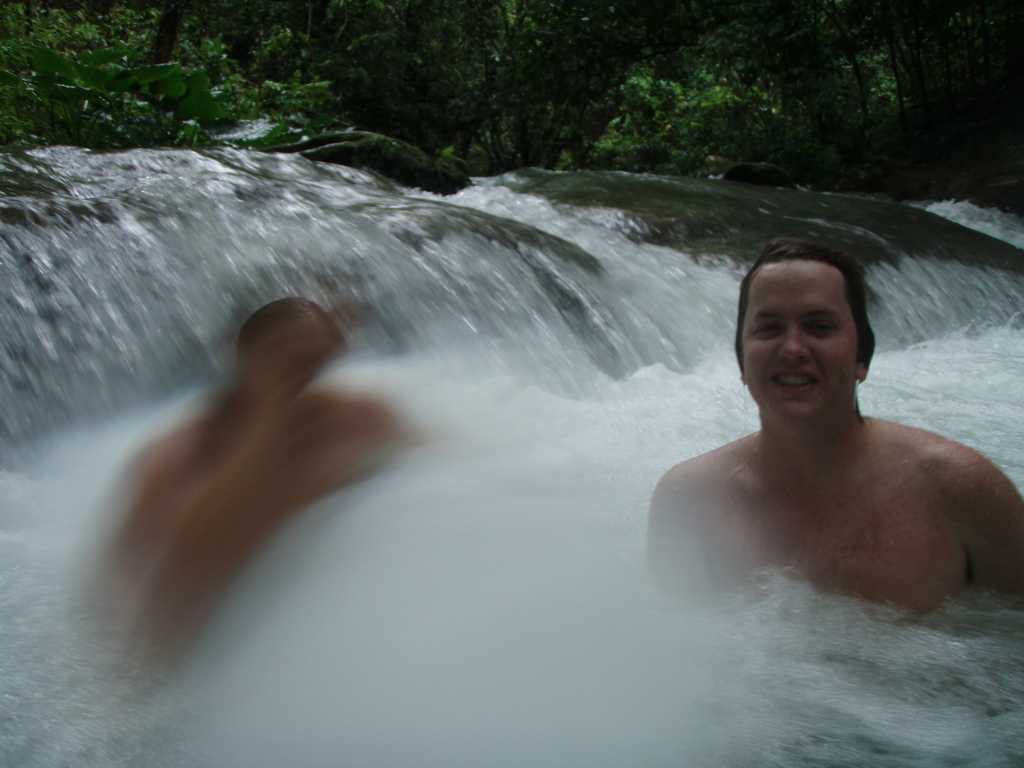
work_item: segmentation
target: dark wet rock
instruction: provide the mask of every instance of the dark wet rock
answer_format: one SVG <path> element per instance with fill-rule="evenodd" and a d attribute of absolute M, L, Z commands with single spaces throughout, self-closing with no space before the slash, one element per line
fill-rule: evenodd
<path fill-rule="evenodd" d="M 987 175 L 977 179 L 966 185 L 963 190 L 964 197 L 981 206 L 994 207 L 1024 217 L 1024 168 L 1018 168 Z"/>
<path fill-rule="evenodd" d="M 381 134 L 358 131 L 351 131 L 320 136 L 300 143 L 272 148 L 268 151 L 297 153 L 311 160 L 338 164 L 373 171 L 401 184 L 444 195 L 454 194 L 472 183 L 468 175 L 452 161 L 430 157 L 417 147 Z"/>
<path fill-rule="evenodd" d="M 737 164 L 734 160 L 720 155 L 710 154 L 705 159 L 698 171 L 698 175 L 706 177 L 711 176 L 722 176 L 732 167 Z"/>
<path fill-rule="evenodd" d="M 795 184 L 787 173 L 781 167 L 768 163 L 762 163 L 740 162 L 733 165 L 725 172 L 723 178 L 727 180 L 765 186 L 795 188 Z"/>
<path fill-rule="evenodd" d="M 854 198 L 847 195 L 829 195 L 691 178 L 605 172 L 580 172 L 569 174 L 531 169 L 510 175 L 506 185 L 517 191 L 546 197 L 557 206 L 581 208 L 580 218 L 599 218 L 605 225 L 615 227 L 633 241 L 672 247 L 698 261 L 732 261 L 742 270 L 755 259 L 768 239 L 781 236 L 811 237 L 835 243 L 870 265 L 881 263 L 895 265 L 908 254 L 919 254 L 933 260 L 954 260 L 1024 274 L 1024 261 L 1014 246 L 913 207 L 895 205 L 887 200 Z"/>
<path fill-rule="evenodd" d="M 968 201 L 983 207 L 992 207 L 1024 217 L 1024 167 L 1014 166 L 1004 169 L 979 165 L 971 168 L 948 170 L 942 167 L 930 166 L 913 166 L 900 168 L 890 176 L 886 190 L 895 200 L 951 200 Z"/>

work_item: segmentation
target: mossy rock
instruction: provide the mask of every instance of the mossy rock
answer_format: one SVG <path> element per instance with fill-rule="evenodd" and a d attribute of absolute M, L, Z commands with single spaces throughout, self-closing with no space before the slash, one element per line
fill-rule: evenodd
<path fill-rule="evenodd" d="M 323 135 L 297 144 L 273 148 L 269 151 L 298 153 L 311 160 L 339 164 L 376 172 L 401 184 L 444 195 L 454 194 L 472 183 L 470 177 L 452 162 L 444 159 L 433 159 L 417 147 L 381 134 L 357 131 Z"/>
<path fill-rule="evenodd" d="M 766 186 L 795 188 L 796 186 L 786 171 L 776 165 L 769 163 L 740 162 L 733 165 L 724 173 L 723 178 L 726 180 Z"/>

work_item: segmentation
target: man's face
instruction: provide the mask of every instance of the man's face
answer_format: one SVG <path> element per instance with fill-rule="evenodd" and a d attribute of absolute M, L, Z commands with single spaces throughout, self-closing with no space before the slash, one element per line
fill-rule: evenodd
<path fill-rule="evenodd" d="M 755 275 L 750 285 L 749 303 L 743 327 L 744 381 L 760 410 L 762 419 L 806 419 L 831 415 L 844 416 L 855 412 L 855 386 L 866 377 L 866 365 L 857 361 L 857 331 L 846 295 L 845 277 L 837 268 L 820 261 L 788 260 L 766 264 Z"/>

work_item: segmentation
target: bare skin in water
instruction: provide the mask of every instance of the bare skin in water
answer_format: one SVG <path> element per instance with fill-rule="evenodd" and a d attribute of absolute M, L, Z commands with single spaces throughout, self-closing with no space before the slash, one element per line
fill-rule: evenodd
<path fill-rule="evenodd" d="M 378 469 L 390 453 L 407 441 L 407 433 L 392 410 L 377 398 L 312 386 L 315 375 L 345 347 L 345 337 L 337 324 L 318 304 L 292 297 L 269 304 L 252 315 L 238 334 L 236 379 L 216 404 L 204 414 L 164 436 L 143 452 L 137 460 L 135 493 L 113 542 L 109 558 L 110 583 L 120 609 L 130 615 L 135 632 L 171 657 L 178 656 L 205 622 L 239 571 L 286 522 L 311 502 Z"/>
<path fill-rule="evenodd" d="M 664 475 L 653 494 L 649 520 L 649 558 L 654 571 L 671 589 L 691 593 L 713 585 L 738 585 L 767 570 L 785 570 L 806 579 L 817 587 L 922 612 L 932 611 L 971 584 L 1024 594 L 1024 501 L 1010 480 L 980 453 L 930 432 L 859 415 L 855 387 L 866 378 L 874 342 L 864 304 L 863 272 L 850 257 L 805 240 L 773 240 L 744 282 L 736 344 L 743 380 L 760 411 L 760 431 L 675 466 Z"/>

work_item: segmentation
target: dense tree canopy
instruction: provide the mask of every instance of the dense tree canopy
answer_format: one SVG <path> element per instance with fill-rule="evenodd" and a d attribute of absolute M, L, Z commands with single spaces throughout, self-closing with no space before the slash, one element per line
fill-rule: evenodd
<path fill-rule="evenodd" d="M 882 158 L 1024 80 L 1024 47 L 1015 44 L 1024 28 L 1024 6 L 1017 0 L 209 0 L 29 0 L 0 7 L 0 143 L 71 143 L 93 146 L 212 143 L 225 120 L 266 120 L 264 143 L 295 133 L 347 126 L 386 133 L 432 152 L 462 158 L 475 173 L 493 173 L 530 165 L 552 168 L 608 168 L 692 174 L 709 153 L 782 163 L 801 181 L 828 185 L 840 176 L 877 174 Z"/>

